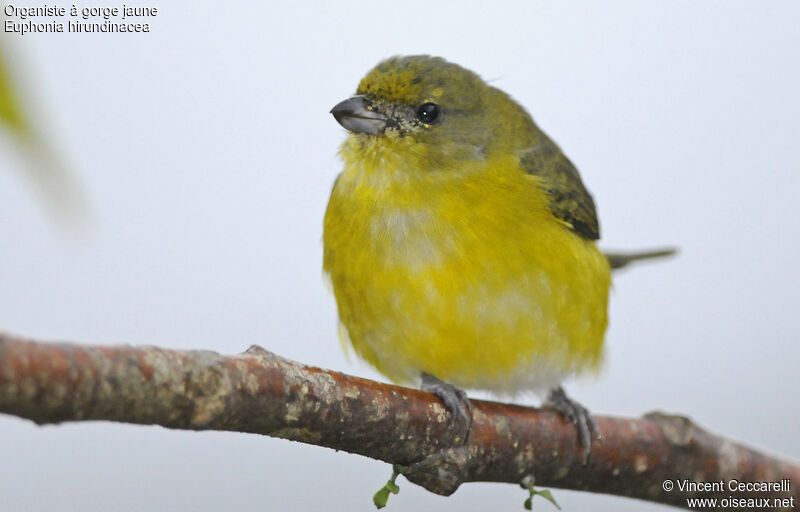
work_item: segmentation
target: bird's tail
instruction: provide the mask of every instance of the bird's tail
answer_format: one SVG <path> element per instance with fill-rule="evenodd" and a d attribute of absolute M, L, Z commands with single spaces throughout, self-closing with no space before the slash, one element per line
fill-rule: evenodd
<path fill-rule="evenodd" d="M 625 253 L 619 252 L 603 252 L 609 262 L 612 270 L 620 269 L 627 266 L 631 263 L 636 261 L 654 259 L 672 256 L 677 253 L 677 248 L 664 248 L 655 250 L 632 252 Z"/>

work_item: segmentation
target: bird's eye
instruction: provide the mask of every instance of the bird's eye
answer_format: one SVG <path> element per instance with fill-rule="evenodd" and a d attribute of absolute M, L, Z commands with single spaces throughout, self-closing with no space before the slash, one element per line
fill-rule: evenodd
<path fill-rule="evenodd" d="M 437 122 L 439 118 L 440 112 L 439 106 L 434 103 L 429 102 L 421 105 L 417 108 L 416 114 L 418 118 L 422 123 L 427 124 L 433 124 Z"/>

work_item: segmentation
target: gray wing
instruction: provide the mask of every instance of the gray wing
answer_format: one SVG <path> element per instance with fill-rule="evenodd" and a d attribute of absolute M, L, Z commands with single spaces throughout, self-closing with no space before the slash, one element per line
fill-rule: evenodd
<path fill-rule="evenodd" d="M 553 214 L 567 225 L 573 231 L 590 240 L 596 240 L 600 238 L 600 232 L 595 205 L 592 196 L 585 187 L 576 168 L 552 141 L 545 139 L 542 143 L 534 147 L 523 150 L 519 156 L 525 171 L 539 177 L 550 199 L 550 208 Z"/>

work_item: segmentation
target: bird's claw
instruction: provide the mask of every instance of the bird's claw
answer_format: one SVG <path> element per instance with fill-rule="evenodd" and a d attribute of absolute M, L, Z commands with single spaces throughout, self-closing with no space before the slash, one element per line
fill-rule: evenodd
<path fill-rule="evenodd" d="M 593 418 L 588 410 L 579 403 L 569 398 L 560 386 L 551 390 L 547 402 L 552 406 L 569 421 L 574 424 L 577 430 L 578 437 L 580 444 L 584 447 L 583 464 L 587 464 L 591 453 L 591 446 L 593 438 L 598 441 L 602 441 L 602 437 Z"/>
<path fill-rule="evenodd" d="M 465 443 L 471 431 L 473 421 L 472 408 L 470 401 L 464 391 L 452 385 L 442 381 L 430 374 L 422 373 L 422 390 L 433 393 L 441 399 L 444 404 L 446 409 L 450 412 L 456 424 L 463 424 L 465 428 L 462 443 Z"/>

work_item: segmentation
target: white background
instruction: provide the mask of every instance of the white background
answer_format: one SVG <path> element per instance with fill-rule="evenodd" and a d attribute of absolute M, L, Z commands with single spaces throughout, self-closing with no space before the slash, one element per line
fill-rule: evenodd
<path fill-rule="evenodd" d="M 520 101 L 577 165 L 598 203 L 605 248 L 638 248 L 677 243 L 683 251 L 677 259 L 632 269 L 615 278 L 605 370 L 599 379 L 566 384 L 570 393 L 598 414 L 637 415 L 656 409 L 686 414 L 712 430 L 796 461 L 800 456 L 798 385 L 798 245 L 800 4 L 792 2 L 621 2 L 470 4 L 439 2 L 228 4 L 221 2 L 154 2 L 159 9 L 150 34 L 2 35 L 3 48 L 34 86 L 29 93 L 53 145 L 60 149 L 90 198 L 94 225 L 86 237 L 61 236 L 18 172 L 22 158 L 8 139 L 0 136 L 0 329 L 43 339 L 154 345 L 238 353 L 254 342 L 287 358 L 372 378 L 381 378 L 364 364 L 346 359 L 337 340 L 335 305 L 321 278 L 322 218 L 330 188 L 341 166 L 335 153 L 345 134 L 328 113 L 380 59 L 395 54 L 432 53 L 471 68 Z M 0 507 L 4 510 L 371 510 L 371 497 L 391 473 L 388 465 L 352 455 L 255 435 L 171 431 L 158 427 L 87 423 L 40 427 L 12 416 L 0 416 Z M 449 499 L 431 495 L 402 479 L 388 510 L 521 510 L 525 492 L 509 484 L 467 484 Z M 632 500 L 553 490 L 564 510 L 668 510 Z"/>

